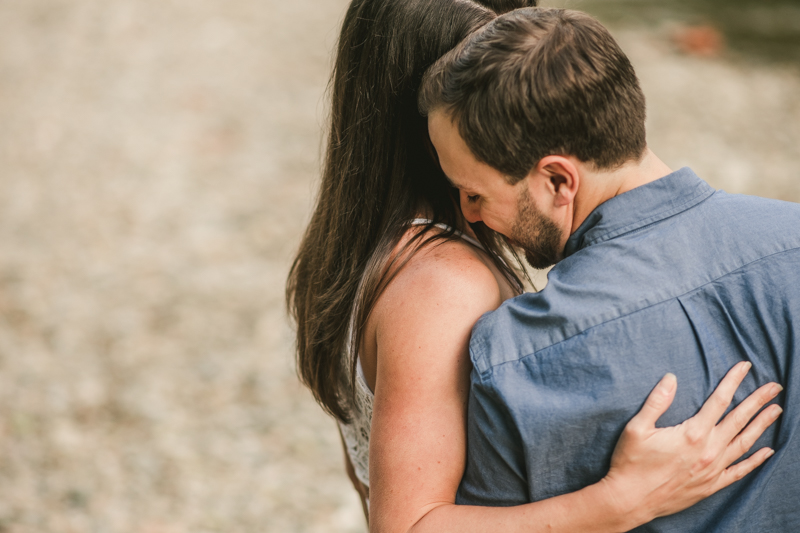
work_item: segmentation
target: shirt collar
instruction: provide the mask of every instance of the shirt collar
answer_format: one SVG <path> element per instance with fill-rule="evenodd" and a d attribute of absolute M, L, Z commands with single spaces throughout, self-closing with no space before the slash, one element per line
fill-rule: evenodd
<path fill-rule="evenodd" d="M 564 253 L 567 257 L 584 248 L 622 235 L 659 221 L 689 209 L 711 196 L 715 191 L 712 187 L 702 180 L 687 166 L 655 181 L 646 184 L 614 197 L 599 205 L 570 237 L 566 244 Z"/>

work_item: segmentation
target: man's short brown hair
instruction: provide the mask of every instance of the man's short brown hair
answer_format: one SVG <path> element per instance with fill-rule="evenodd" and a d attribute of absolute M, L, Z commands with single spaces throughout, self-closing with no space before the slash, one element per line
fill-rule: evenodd
<path fill-rule="evenodd" d="M 553 154 L 572 155 L 599 168 L 613 168 L 627 161 L 640 159 L 645 149 L 645 100 L 632 65 L 607 30 L 597 21 L 584 13 L 562 9 L 524 8 L 500 16 L 468 37 L 457 47 L 434 64 L 425 75 L 419 96 L 420 111 L 425 115 L 437 110 L 446 110 L 476 158 L 507 175 L 512 183 L 524 178 L 544 156 Z"/>

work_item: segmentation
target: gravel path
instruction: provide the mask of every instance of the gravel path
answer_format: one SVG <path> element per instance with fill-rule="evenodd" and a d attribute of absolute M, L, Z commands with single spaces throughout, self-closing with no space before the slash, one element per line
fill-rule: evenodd
<path fill-rule="evenodd" d="M 248 1 L 235 0 L 1 0 L 0 11 L 0 533 L 57 532 L 162 533 L 203 532 L 364 532 L 360 507 L 343 472 L 335 427 L 296 381 L 291 352 L 292 334 L 281 304 L 286 271 L 311 207 L 318 167 L 329 56 L 346 2 L 339 0 Z M 674 167 L 688 164 L 718 188 L 800 201 L 800 75 L 797 69 L 679 56 L 662 31 L 620 30 L 618 36 L 638 67 L 650 102 L 650 145 Z"/>

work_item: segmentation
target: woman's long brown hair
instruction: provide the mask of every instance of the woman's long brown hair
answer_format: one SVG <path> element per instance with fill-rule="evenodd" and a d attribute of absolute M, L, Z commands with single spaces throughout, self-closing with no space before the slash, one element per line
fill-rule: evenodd
<path fill-rule="evenodd" d="M 420 246 L 435 240 L 453 239 L 464 224 L 457 197 L 430 153 L 426 119 L 417 112 L 417 91 L 425 70 L 467 35 L 502 12 L 536 4 L 536 0 L 376 0 L 353 0 L 344 19 L 330 85 L 332 99 L 329 134 L 321 184 L 316 206 L 287 281 L 287 304 L 297 326 L 296 346 L 298 374 L 325 410 L 343 422 L 350 419 L 356 362 L 350 347 L 360 346 L 364 326 L 381 292 L 402 265 Z M 500 270 L 514 285 L 521 286 L 517 275 L 502 258 L 512 255 L 502 237 L 478 223 L 472 227 Z M 392 254 L 415 216 L 429 212 L 432 222 L 415 235 L 398 254 Z M 432 231 L 436 222 L 448 225 L 452 231 Z"/>

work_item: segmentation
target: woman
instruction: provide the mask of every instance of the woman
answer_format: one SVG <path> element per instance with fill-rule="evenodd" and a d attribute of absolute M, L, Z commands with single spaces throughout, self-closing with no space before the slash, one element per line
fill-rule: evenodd
<path fill-rule="evenodd" d="M 774 395 L 766 385 L 715 426 L 747 370 L 741 364 L 732 370 L 698 416 L 675 428 L 655 429 L 655 421 L 668 407 L 675 392 L 674 377 L 665 377 L 621 436 L 608 475 L 601 482 L 577 492 L 526 505 L 497 509 L 453 505 L 465 460 L 465 422 L 470 366 L 467 348 L 471 326 L 483 314 L 521 291 L 522 285 L 511 264 L 519 262 L 500 237 L 479 224 L 471 226 L 462 219 L 458 196 L 449 186 L 430 152 L 425 121 L 416 111 L 416 93 L 423 73 L 435 60 L 498 13 L 536 3 L 517 0 L 353 0 L 344 20 L 332 82 L 331 126 L 321 189 L 316 208 L 290 275 L 287 294 L 296 323 L 299 374 L 323 408 L 339 420 L 351 476 L 364 501 L 372 531 L 616 531 L 630 529 L 660 516 L 682 510 L 752 470 L 767 458 L 769 450 L 761 450 L 735 467 L 725 468 L 742 455 L 780 411 L 766 408 L 737 438 L 740 429 Z"/>

